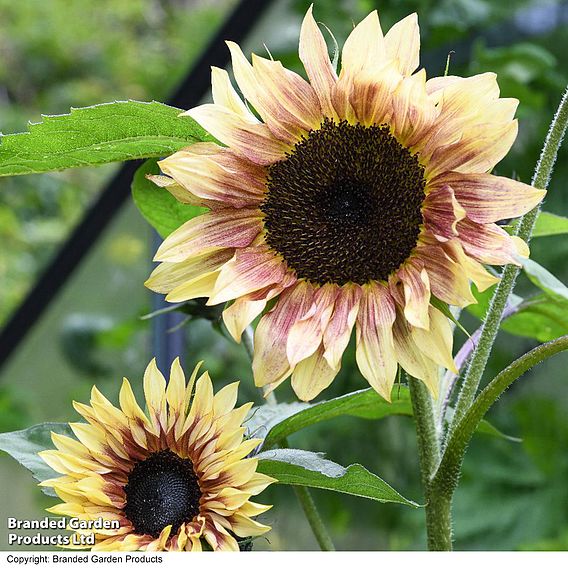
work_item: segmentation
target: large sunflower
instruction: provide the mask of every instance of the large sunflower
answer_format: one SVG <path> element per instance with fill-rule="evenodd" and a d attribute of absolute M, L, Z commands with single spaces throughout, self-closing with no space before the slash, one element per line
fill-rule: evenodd
<path fill-rule="evenodd" d="M 204 539 L 213 550 L 240 550 L 236 537 L 250 537 L 265 533 L 270 528 L 251 518 L 271 508 L 248 500 L 275 480 L 256 471 L 257 459 L 246 457 L 261 443 L 259 439 L 244 440 L 242 423 L 253 403 L 249 403 L 235 409 L 238 383 L 230 384 L 214 395 L 211 380 L 206 372 L 194 383 L 200 366 L 195 368 L 187 386 L 180 364 L 177 359 L 172 366 L 168 385 L 153 360 L 147 368 L 144 377 L 144 389 L 148 414 L 144 413 L 137 403 L 129 382 L 125 378 L 120 393 L 120 409 L 116 408 L 93 386 L 90 406 L 74 402 L 74 408 L 89 422 L 69 424 L 78 440 L 53 433 L 52 438 L 57 449 L 39 453 L 48 465 L 63 476 L 41 483 L 54 489 L 63 502 L 48 509 L 52 513 L 74 517 L 86 521 L 118 521 L 120 528 L 83 530 L 84 534 L 95 532 L 96 543 L 92 550 L 121 551 L 154 550 L 200 551 Z"/>
<path fill-rule="evenodd" d="M 452 369 L 452 330 L 446 317 L 431 304 L 432 297 L 459 307 L 472 303 L 471 280 L 482 291 L 497 281 L 482 265 L 515 263 L 529 252 L 524 241 L 510 236 L 495 222 L 524 214 L 542 200 L 544 193 L 525 184 L 488 173 L 506 154 L 517 136 L 516 100 L 500 98 L 495 74 L 486 73 L 468 78 L 448 76 L 426 80 L 424 69 L 415 73 L 419 60 L 419 32 L 416 14 L 409 15 L 383 35 L 376 10 L 355 27 L 343 46 L 339 76 L 330 62 L 327 47 L 310 9 L 302 24 L 299 54 L 310 82 L 283 67 L 280 62 L 252 55 L 252 66 L 237 45 L 229 42 L 235 79 L 249 106 L 238 96 L 224 70 L 212 68 L 213 102 L 186 112 L 223 144 L 194 144 L 159 163 L 164 175 L 153 178 L 181 201 L 205 205 L 211 210 L 185 224 L 167 238 L 155 256 L 160 263 L 146 284 L 175 302 L 206 296 L 210 305 L 234 301 L 224 312 L 224 321 L 236 341 L 273 298 L 278 299 L 256 326 L 253 369 L 256 383 L 270 391 L 291 375 L 292 386 L 300 399 L 310 400 L 330 384 L 340 368 L 342 356 L 355 326 L 357 363 L 366 380 L 388 400 L 399 365 L 437 392 L 439 365 Z"/>

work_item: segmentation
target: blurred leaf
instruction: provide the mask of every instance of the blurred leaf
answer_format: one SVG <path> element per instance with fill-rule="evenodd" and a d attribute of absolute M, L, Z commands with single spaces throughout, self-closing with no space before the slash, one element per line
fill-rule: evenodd
<path fill-rule="evenodd" d="M 413 507 L 420 507 L 416 503 L 405 498 L 382 479 L 369 471 L 360 464 L 352 464 L 346 468 L 322 457 L 322 454 L 295 449 L 279 449 L 262 452 L 256 456 L 259 460 L 258 471 L 275 478 L 282 484 L 303 486 L 330 490 L 375 500 L 383 503 L 390 502 L 402 504 Z"/>
<path fill-rule="evenodd" d="M 68 424 L 48 422 L 36 425 L 24 430 L 4 433 L 0 433 L 0 449 L 11 456 L 30 471 L 35 479 L 39 482 L 55 477 L 60 475 L 53 470 L 39 457 L 38 452 L 48 449 L 53 449 L 53 444 L 51 440 L 51 432 L 54 432 L 73 437 L 72 432 Z M 56 496 L 51 488 L 41 488 L 47 495 Z"/>
<path fill-rule="evenodd" d="M 481 433 L 504 439 L 511 442 L 517 443 L 521 443 L 522 439 L 517 437 L 511 436 L 504 433 L 497 428 L 492 424 L 486 420 L 483 420 L 480 424 L 477 430 L 477 433 Z"/>
<path fill-rule="evenodd" d="M 550 341 L 568 333 L 568 301 L 559 302 L 543 293 L 532 297 L 522 304 L 518 312 L 502 322 L 501 328 L 514 335 L 534 338 L 541 342 Z"/>
<path fill-rule="evenodd" d="M 534 338 L 541 342 L 550 341 L 568 333 L 568 304 L 565 300 L 559 301 L 547 294 L 541 293 L 524 300 L 516 294 L 511 295 L 509 301 L 517 310 L 516 312 L 502 321 L 501 328 L 509 333 L 517 336 Z M 474 287 L 473 292 L 479 303 L 467 307 L 467 311 L 481 320 L 484 319 L 494 289 L 490 289 L 480 294 Z"/>
<path fill-rule="evenodd" d="M 148 160 L 137 170 L 132 183 L 132 193 L 134 201 L 142 215 L 154 228 L 164 238 L 187 221 L 206 210 L 203 208 L 178 202 L 166 189 L 159 187 L 144 176 L 148 174 L 159 174 L 160 170 L 156 160 Z"/>
<path fill-rule="evenodd" d="M 120 101 L 70 110 L 71 114 L 50 116 L 43 116 L 43 123 L 30 124 L 28 133 L 11 134 L 0 137 L 0 176 L 28 174 L 141 158 L 158 157 L 170 154 L 183 147 L 202 140 L 211 140 L 210 136 L 189 117 L 179 117 L 181 110 L 156 102 Z"/>
<path fill-rule="evenodd" d="M 28 423 L 28 407 L 24 404 L 24 400 L 18 397 L 12 386 L 3 385 L 0 389 L 0 432 L 22 428 Z"/>
<path fill-rule="evenodd" d="M 558 301 L 563 302 L 568 302 L 568 288 L 550 272 L 538 263 L 530 259 L 523 259 L 522 262 L 524 270 L 531 282 L 544 291 L 548 295 Z"/>
<path fill-rule="evenodd" d="M 479 292 L 475 286 L 472 287 L 472 292 L 478 303 L 467 306 L 467 311 L 475 316 L 480 320 L 484 319 L 492 297 L 495 291 L 495 287 L 491 287 L 483 292 Z M 509 305 L 514 306 L 520 305 L 523 300 L 523 298 L 513 293 L 509 297 Z"/>
<path fill-rule="evenodd" d="M 556 235 L 568 233 L 568 218 L 544 211 L 541 211 L 537 219 L 535 227 L 533 232 L 532 237 L 539 237 Z"/>

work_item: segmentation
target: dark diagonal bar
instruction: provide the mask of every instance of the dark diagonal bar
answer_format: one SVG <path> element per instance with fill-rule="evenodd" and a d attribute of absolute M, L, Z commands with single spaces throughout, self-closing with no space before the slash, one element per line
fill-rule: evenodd
<path fill-rule="evenodd" d="M 0 333 L 0 369 L 51 303 L 120 209 L 129 197 L 132 177 L 141 162 L 132 161 L 124 164 L 114 177 L 108 183 L 96 201 L 89 209 L 37 281 L 33 288 L 4 327 Z M 237 6 L 202 53 L 172 97 L 167 101 L 170 105 L 182 108 L 190 108 L 198 104 L 210 87 L 210 66 L 225 67 L 229 61 L 229 52 L 224 41 L 228 39 L 241 43 L 274 0 L 242 0 Z"/>

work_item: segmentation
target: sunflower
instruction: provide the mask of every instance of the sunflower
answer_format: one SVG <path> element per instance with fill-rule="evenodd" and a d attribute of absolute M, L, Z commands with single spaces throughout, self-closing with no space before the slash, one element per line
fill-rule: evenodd
<path fill-rule="evenodd" d="M 467 78 L 447 76 L 428 79 L 418 67 L 420 39 L 416 13 L 406 17 L 383 35 L 376 10 L 355 27 L 343 45 L 339 75 L 330 61 L 327 46 L 309 8 L 301 28 L 299 54 L 309 81 L 273 60 L 253 55 L 251 64 L 237 45 L 228 41 L 235 79 L 248 104 L 238 96 L 225 70 L 212 68 L 213 104 L 205 104 L 186 112 L 221 143 L 198 143 L 159 162 L 163 175 L 152 178 L 182 202 L 199 204 L 211 209 L 173 232 L 160 247 L 154 259 L 161 262 L 146 283 L 172 303 L 206 296 L 209 305 L 230 302 L 223 315 L 227 328 L 238 342 L 244 329 L 272 303 L 256 327 L 253 369 L 256 384 L 269 392 L 289 377 L 299 399 L 311 400 L 333 381 L 355 326 L 357 363 L 364 378 L 388 401 L 399 364 L 411 375 L 424 381 L 436 396 L 440 366 L 454 370 L 450 321 L 433 305 L 465 306 L 474 302 L 471 281 L 482 291 L 498 281 L 483 265 L 517 263 L 529 253 L 526 244 L 500 227 L 495 222 L 524 214 L 543 198 L 544 192 L 519 182 L 487 173 L 505 156 L 517 136 L 516 99 L 500 98 L 495 74 L 486 73 Z"/>
<path fill-rule="evenodd" d="M 248 500 L 258 494 L 275 480 L 256 471 L 257 459 L 246 457 L 261 443 L 259 439 L 244 440 L 242 423 L 253 404 L 249 403 L 235 409 L 238 383 L 229 384 L 214 395 L 211 380 L 205 371 L 196 382 L 199 366 L 195 368 L 187 386 L 182 368 L 177 358 L 172 365 L 168 385 L 153 360 L 147 368 L 143 379 L 147 414 L 138 406 L 129 382 L 125 378 L 120 391 L 120 409 L 115 407 L 93 386 L 90 406 L 74 402 L 74 408 L 89 422 L 69 424 L 77 440 L 54 433 L 51 437 L 57 449 L 39 453 L 47 464 L 63 476 L 43 482 L 43 486 L 52 487 L 63 502 L 48 509 L 51 513 L 70 516 L 83 521 L 114 521 L 116 528 L 82 530 L 87 534 L 95 533 L 96 543 L 91 550 L 120 551 L 148 550 L 200 551 L 204 540 L 214 550 L 239 550 L 237 538 L 253 537 L 264 533 L 270 529 L 251 518 L 271 508 Z"/>

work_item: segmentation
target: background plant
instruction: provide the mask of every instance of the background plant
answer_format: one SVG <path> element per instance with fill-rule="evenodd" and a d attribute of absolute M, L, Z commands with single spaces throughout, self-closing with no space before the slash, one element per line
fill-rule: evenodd
<path fill-rule="evenodd" d="M 39 8 L 0 3 L 4 22 L 12 23 L 2 36 L 16 56 L 3 62 L 7 104 L 0 107 L 0 120 L 4 132 L 23 130 L 24 120 L 40 112 L 67 112 L 68 107 L 125 98 L 160 99 L 191 51 L 197 52 L 199 41 L 190 29 L 207 29 L 202 21 L 220 21 L 219 3 L 202 3 L 199 8 L 166 2 L 114 3 L 112 10 L 124 11 L 114 48 L 101 46 L 96 26 L 86 18 L 74 17 L 85 28 L 58 39 L 54 33 L 71 15 L 61 2 L 54 15 L 44 14 L 50 24 L 42 31 L 27 24 Z M 116 311 L 117 302 L 102 296 L 99 289 L 111 281 L 117 290 L 130 290 L 128 283 L 147 275 L 149 247 L 145 225 L 131 212 L 126 212 L 90 263 L 100 281 L 80 274 L 51 313 L 3 372 L 5 407 L 28 409 L 16 414 L 21 424 L 2 424 L 3 431 L 47 419 L 66 420 L 69 400 L 41 404 L 53 390 L 41 377 L 47 368 L 66 398 L 84 398 L 92 382 L 109 382 L 116 372 L 137 376 L 149 350 L 148 325 L 137 318 L 151 310 L 148 297 L 140 288 L 126 309 Z M 562 360 L 550 361 L 514 387 L 490 418 L 504 431 L 523 438 L 522 445 L 480 435 L 473 441 L 456 501 L 456 546 L 470 548 L 565 548 L 568 522 L 561 485 L 565 439 L 560 428 L 547 426 L 565 411 L 568 403 Z M 438 3 L 380 2 L 384 26 L 419 8 L 426 67 L 430 74 L 441 74 L 449 48 L 455 50 L 450 71 L 465 75 L 487 70 L 497 71 L 503 95 L 521 98 L 521 133 L 513 152 L 498 167 L 499 173 L 529 180 L 550 120 L 568 74 L 560 49 L 566 41 L 567 29 L 561 25 L 563 4 L 509 3 L 506 10 L 490 2 L 451 1 Z M 1 225 L 10 246 L 2 247 L 2 307 L 8 313 L 96 190 L 96 180 L 108 175 L 108 166 L 97 170 L 70 170 L 66 173 L 2 179 L 0 197 L 7 202 L 0 210 Z M 376 423 L 344 415 L 292 435 L 293 446 L 322 451 L 343 465 L 362 460 L 369 470 L 377 472 L 406 496 L 421 500 L 412 422 L 397 415 Z M 407 508 L 374 503 L 321 491 L 314 496 L 339 548 L 418 548 L 424 546 L 422 516 Z M 524 298 L 525 307 L 506 321 L 486 374 L 489 378 L 523 352 L 543 341 L 566 334 L 566 296 L 541 273 L 533 278 L 543 290 L 523 275 L 515 292 Z M 243 397 L 255 397 L 245 355 L 234 345 L 212 332 L 210 322 L 199 320 L 187 327 L 191 358 L 206 357 L 215 376 L 241 377 L 250 390 Z M 274 488 L 276 530 L 270 538 L 273 548 L 316 546 L 298 522 L 299 511 L 289 511 L 288 488 Z M 567 280 L 565 226 L 560 222 L 559 236 L 542 236 L 532 242 L 532 257 L 562 280 Z M 269 48 L 289 66 L 295 55 L 297 22 L 308 2 L 295 2 L 280 8 L 285 16 Z M 336 3 L 318 2 L 318 16 L 342 39 L 354 21 L 376 6 L 371 1 L 349 2 L 338 12 Z M 566 169 L 562 151 L 544 208 L 548 211 L 566 215 Z M 362 387 L 351 352 L 340 378 L 323 397 L 330 398 Z M 75 66 L 77 50 L 68 47 L 91 33 L 90 49 L 100 48 L 91 65 Z M 506 511 L 472 507 L 482 495 L 488 505 L 497 487 L 507 499 Z M 162 25 L 148 26 L 149 6 L 162 16 Z M 463 324 L 472 332 L 480 322 L 466 313 Z M 34 494 L 31 482 L 19 489 L 27 502 Z M 536 449 L 545 442 L 553 459 L 545 460 Z M 39 365 L 41 349 L 51 351 L 48 365 Z M 552 230 L 550 224 L 541 223 L 536 235 Z M 108 354 L 121 354 L 114 365 L 107 364 Z M 17 68 L 31 69 L 14 82 Z M 163 64 L 167 56 L 169 74 L 164 82 Z M 542 424 L 542 430 L 534 431 L 528 422 Z M 293 399 L 289 392 L 278 395 L 284 401 Z M 525 514 L 536 506 L 539 515 Z M 2 467 L 13 468 L 4 457 Z M 82 3 L 73 8 L 82 14 Z M 333 440 L 326 434 L 333 427 Z"/>

